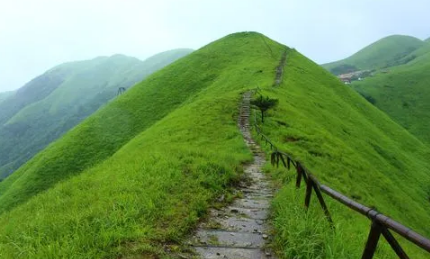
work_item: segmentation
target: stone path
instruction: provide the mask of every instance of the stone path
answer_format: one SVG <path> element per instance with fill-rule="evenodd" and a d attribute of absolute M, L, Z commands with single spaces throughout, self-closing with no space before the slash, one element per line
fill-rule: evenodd
<path fill-rule="evenodd" d="M 271 251 L 265 247 L 267 242 L 270 241 L 270 229 L 267 221 L 270 203 L 270 201 L 273 197 L 273 190 L 270 186 L 269 182 L 261 172 L 261 167 L 265 162 L 265 157 L 260 148 L 253 140 L 251 135 L 249 119 L 250 115 L 250 106 L 251 92 L 248 92 L 243 95 L 243 99 L 238 124 L 240 128 L 247 146 L 251 149 L 254 155 L 254 161 L 244 167 L 245 176 L 243 181 L 239 184 L 238 191 L 243 192 L 243 198 L 237 199 L 230 205 L 219 210 L 211 209 L 209 220 L 201 224 L 189 243 L 200 258 L 211 259 L 225 258 L 234 259 L 258 259 L 275 258 Z"/>
<path fill-rule="evenodd" d="M 278 86 L 281 84 L 282 80 L 283 72 L 286 61 L 287 55 L 287 50 L 285 50 L 282 55 L 280 62 L 276 69 L 276 75 L 275 80 L 273 86 L 277 87 Z"/>

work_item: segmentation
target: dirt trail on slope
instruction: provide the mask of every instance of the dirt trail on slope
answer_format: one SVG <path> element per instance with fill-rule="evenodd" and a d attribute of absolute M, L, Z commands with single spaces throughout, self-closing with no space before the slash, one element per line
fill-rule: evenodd
<path fill-rule="evenodd" d="M 286 63 L 287 54 L 287 50 L 285 50 L 282 55 L 280 62 L 276 69 L 276 75 L 275 80 L 273 84 L 273 86 L 277 87 L 278 86 L 281 84 L 282 80 L 284 67 Z"/>
<path fill-rule="evenodd" d="M 234 200 L 232 204 L 219 210 L 211 209 L 208 221 L 201 224 L 194 235 L 189 242 L 193 249 L 200 258 L 211 259 L 225 258 L 234 259 L 260 259 L 275 258 L 271 251 L 264 246 L 271 240 L 270 231 L 270 227 L 267 221 L 268 217 L 270 202 L 273 197 L 274 190 L 270 187 L 269 180 L 261 173 L 261 168 L 265 161 L 265 156 L 259 147 L 252 138 L 250 130 L 250 106 L 251 92 L 246 92 L 243 96 L 238 123 L 245 142 L 252 151 L 254 156 L 254 161 L 244 167 L 245 177 L 239 185 L 238 190 L 243 193 L 243 198 Z"/>

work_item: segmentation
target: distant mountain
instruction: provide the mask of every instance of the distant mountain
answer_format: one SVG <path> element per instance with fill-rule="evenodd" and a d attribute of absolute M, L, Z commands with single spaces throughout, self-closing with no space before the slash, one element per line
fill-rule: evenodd
<path fill-rule="evenodd" d="M 8 175 L 45 147 L 51 142 L 59 137 L 116 96 L 120 87 L 129 88 L 157 70 L 190 53 L 190 49 L 179 49 L 161 53 L 142 61 L 135 58 L 122 55 L 116 55 L 109 57 L 100 57 L 90 60 L 66 63 L 55 67 L 43 74 L 32 80 L 24 86 L 0 101 L 0 179 Z"/>
<path fill-rule="evenodd" d="M 374 76 L 366 78 L 362 81 L 357 81 L 352 83 L 352 87 L 364 96 L 379 108 L 388 114 L 396 121 L 427 144 L 430 144 L 430 133 L 429 135 L 430 124 L 430 41 L 420 48 L 409 54 L 405 59 L 410 60 L 406 64 L 392 67 L 385 71 L 378 71 Z"/>
<path fill-rule="evenodd" d="M 163 67 L 167 64 L 171 62 L 172 60 L 176 60 L 184 56 L 184 54 L 188 54 L 192 52 L 194 50 L 185 48 L 180 48 L 182 49 L 177 49 L 165 51 L 154 55 L 146 59 L 147 60 L 144 61 L 149 63 L 154 67 L 162 68 Z"/>
<path fill-rule="evenodd" d="M 14 93 L 13 91 L 10 91 L 6 92 L 0 92 L 0 103 L 6 99 Z"/>
<path fill-rule="evenodd" d="M 338 75 L 360 70 L 367 70 L 380 69 L 403 64 L 410 61 L 404 58 L 409 55 L 409 54 L 425 45 L 425 42 L 419 39 L 409 36 L 397 35 L 393 35 L 384 38 L 364 48 L 348 58 L 334 62 L 321 65 L 337 76 Z"/>
<path fill-rule="evenodd" d="M 424 41 L 429 42 L 430 42 L 430 38 L 428 38 Z"/>

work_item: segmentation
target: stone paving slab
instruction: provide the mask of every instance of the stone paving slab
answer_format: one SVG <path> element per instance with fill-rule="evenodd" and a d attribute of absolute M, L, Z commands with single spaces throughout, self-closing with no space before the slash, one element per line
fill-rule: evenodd
<path fill-rule="evenodd" d="M 250 199 L 242 198 L 244 199 L 238 199 L 233 202 L 232 206 L 237 207 L 247 208 L 256 209 L 267 209 L 270 207 L 270 203 L 269 200 L 265 199 L 260 200 Z"/>
<path fill-rule="evenodd" d="M 263 259 L 271 258 L 266 256 L 265 252 L 260 249 L 255 249 L 233 248 L 229 248 L 197 247 L 196 252 L 200 254 L 202 258 L 211 259 Z"/>
<path fill-rule="evenodd" d="M 247 208 L 231 206 L 223 210 L 225 216 L 229 217 L 233 216 L 233 214 L 232 210 L 235 211 L 236 216 L 235 214 L 234 216 L 240 218 L 260 219 L 267 219 L 268 217 L 268 212 L 266 209 L 256 208 Z"/>
<path fill-rule="evenodd" d="M 232 231 L 216 230 L 198 230 L 195 236 L 194 246 L 202 245 L 219 246 L 226 247 L 226 246 L 230 247 L 253 248 L 262 248 L 266 241 L 261 237 L 263 235 L 256 233 L 236 232 Z"/>
<path fill-rule="evenodd" d="M 265 220 L 258 219 L 242 218 L 234 217 L 230 217 L 226 219 L 224 218 L 216 218 L 211 220 L 211 222 L 216 223 L 213 225 L 217 225 L 219 226 L 223 229 L 229 231 L 245 232 L 254 233 L 262 233 L 267 231 L 267 227 L 265 225 Z M 214 224 L 209 224 L 212 225 Z"/>

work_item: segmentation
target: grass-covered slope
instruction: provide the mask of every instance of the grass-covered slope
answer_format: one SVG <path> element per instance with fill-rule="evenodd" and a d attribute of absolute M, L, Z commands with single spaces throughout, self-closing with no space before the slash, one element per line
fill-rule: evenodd
<path fill-rule="evenodd" d="M 422 40 L 409 36 L 397 35 L 393 35 L 384 38 L 364 48 L 348 58 L 338 61 L 322 65 L 325 68 L 336 75 L 361 70 L 368 70 L 384 68 L 402 64 L 408 61 L 403 58 L 425 44 Z"/>
<path fill-rule="evenodd" d="M 396 121 L 427 144 L 430 144 L 430 133 L 429 135 L 430 124 L 430 42 L 410 55 L 415 59 L 404 65 L 391 68 L 389 73 L 378 73 L 374 76 L 358 82 L 353 82 L 352 87 L 360 93 L 372 100 L 372 103 L 392 117 Z"/>
<path fill-rule="evenodd" d="M 317 177 L 323 183 L 368 206 L 373 206 L 385 214 L 425 235 L 430 236 L 430 228 L 428 224 L 430 217 L 430 149 L 355 92 L 322 69 L 296 52 L 292 52 L 284 72 L 285 78 L 280 88 L 266 89 L 263 94 L 279 99 L 279 105 L 271 114 L 264 126 L 264 131 L 281 149 L 290 153 L 305 164 Z M 336 232 L 331 232 L 324 219 L 322 211 L 314 196 L 312 200 L 313 206 L 309 215 L 304 214 L 304 189 L 295 192 L 293 183 L 289 183 L 279 194 L 275 203 L 275 225 L 278 231 L 277 244 L 282 250 L 286 258 L 360 258 L 370 225 L 369 220 L 327 198 L 336 226 Z M 287 183 L 296 174 L 283 170 L 270 169 L 283 184 Z M 377 258 L 397 258 L 385 245 Z M 407 245 L 412 258 L 426 258 L 421 253 Z"/>
<path fill-rule="evenodd" d="M 181 49 L 169 51 L 170 54 L 161 53 L 144 61 L 122 55 L 116 55 L 109 57 L 101 57 L 91 60 L 67 63 L 54 68 L 30 82 L 0 104 L 0 179 L 6 177 L 51 142 L 59 137 L 117 95 L 118 87 L 128 88 L 139 82 L 145 77 L 190 52 L 190 50 Z"/>
<path fill-rule="evenodd" d="M 217 195 L 223 194 L 241 173 L 241 164 L 251 158 L 237 125 L 238 113 L 242 92 L 259 86 L 262 93 L 279 99 L 279 106 L 269 113 L 263 129 L 281 148 L 299 158 L 325 183 L 370 206 L 376 206 L 383 212 L 424 234 L 430 233 L 427 223 L 430 213 L 428 200 L 429 191 L 429 149 L 385 115 L 323 69 L 293 50 L 288 50 L 288 60 L 281 85 L 273 89 L 274 74 L 285 47 L 256 33 L 239 33 L 228 36 L 210 44 L 152 75 L 98 111 L 36 156 L 0 185 L 0 258 L 59 258 L 64 257 L 87 258 L 154 258 L 161 253 L 166 243 L 171 250 L 197 222 Z M 276 198 L 274 208 L 277 246 L 286 258 L 354 258 L 361 252 L 370 222 L 333 203 L 328 203 L 337 226 L 335 234 L 325 227 L 323 217 L 317 213 L 305 215 L 301 199 L 297 200 L 294 188 L 286 181 L 292 173 L 267 167 L 283 186 Z M 385 247 L 378 253 L 382 259 L 389 255 Z M 312 207 L 310 211 L 317 211 L 318 207 Z"/>
<path fill-rule="evenodd" d="M 284 47 L 258 34 L 252 33 L 242 33 L 228 36 L 197 51 L 152 75 L 100 110 L 36 156 L 0 185 L 0 205 L 2 213 L 0 221 L 0 258 L 12 258 L 18 255 L 22 258 L 70 257 L 85 258 L 116 257 L 125 253 L 158 251 L 160 242 L 176 240 L 189 230 L 207 208 L 209 201 L 237 178 L 242 163 L 252 158 L 237 127 L 237 106 L 243 89 L 272 83 L 275 69 Z"/>

